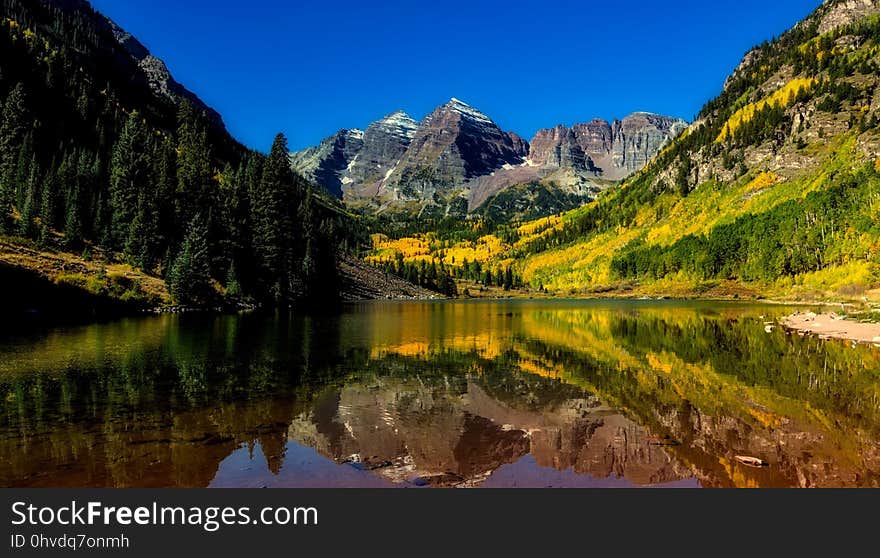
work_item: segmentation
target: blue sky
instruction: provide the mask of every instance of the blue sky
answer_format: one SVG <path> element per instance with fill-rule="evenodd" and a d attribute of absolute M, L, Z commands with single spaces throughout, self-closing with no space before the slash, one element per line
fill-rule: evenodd
<path fill-rule="evenodd" d="M 779 34 L 810 13 L 821 0 L 740 0 L 736 2 L 695 0 L 564 1 L 396 0 L 383 1 L 239 0 L 92 0 L 93 5 L 132 33 L 166 63 L 175 77 L 221 113 L 230 131 L 247 146 L 266 151 L 277 131 L 285 132 L 292 150 L 308 146 L 341 128 L 363 127 L 393 110 L 403 109 L 418 120 L 453 96 L 483 110 L 503 128 L 529 138 L 540 128 L 604 118 L 608 120 L 643 110 L 692 119 L 705 102 L 719 93 L 724 80 L 750 47 Z"/>

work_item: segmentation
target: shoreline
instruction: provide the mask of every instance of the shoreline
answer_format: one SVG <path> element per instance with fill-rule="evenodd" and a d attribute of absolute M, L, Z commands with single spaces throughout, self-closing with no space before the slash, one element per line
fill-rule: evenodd
<path fill-rule="evenodd" d="M 858 344 L 869 344 L 880 347 L 880 323 L 857 321 L 847 316 L 842 316 L 832 312 L 817 314 L 813 312 L 796 312 L 781 319 L 780 324 L 786 331 L 793 332 L 803 336 L 810 335 L 823 340 L 834 339 L 848 341 Z"/>

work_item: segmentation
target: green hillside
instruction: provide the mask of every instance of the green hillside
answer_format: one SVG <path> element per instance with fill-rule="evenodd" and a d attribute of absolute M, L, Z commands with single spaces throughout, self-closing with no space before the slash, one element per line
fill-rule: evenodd
<path fill-rule="evenodd" d="M 803 22 L 776 39 L 751 50 L 729 78 L 719 96 L 706 104 L 695 122 L 644 169 L 620 187 L 606 191 L 596 202 L 544 219 L 515 223 L 502 222 L 494 215 L 454 227 L 390 232 L 375 238 L 369 260 L 402 269 L 411 264 L 442 264 L 458 279 L 468 279 L 475 263 L 494 274 L 508 270 L 534 292 L 568 295 L 643 296 L 730 296 L 849 300 L 880 300 L 880 94 L 880 6 L 829 1 Z"/>
<path fill-rule="evenodd" d="M 677 294 L 727 291 L 812 298 L 879 298 L 876 289 L 880 275 L 880 129 L 880 98 L 876 93 L 880 77 L 880 7 L 842 15 L 836 2 L 828 2 L 806 20 L 776 40 L 752 50 L 728 80 L 722 93 L 705 106 L 696 122 L 641 173 L 592 204 L 542 224 L 537 222 L 510 252 L 526 281 L 558 291 L 643 291 L 647 293 Z"/>

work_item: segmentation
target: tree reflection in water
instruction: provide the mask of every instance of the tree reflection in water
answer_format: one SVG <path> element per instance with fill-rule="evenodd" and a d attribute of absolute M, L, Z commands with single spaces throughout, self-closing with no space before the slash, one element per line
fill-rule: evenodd
<path fill-rule="evenodd" d="M 786 308 L 710 303 L 564 302 L 363 303 L 338 315 L 161 316 L 22 335 L 0 341 L 0 452 L 0 485 L 14 486 L 877 486 L 880 472 L 880 350 L 787 335 L 783 331 L 765 332 L 763 323 L 788 312 Z M 756 456 L 770 465 L 757 469 L 736 461 L 737 455 Z"/>

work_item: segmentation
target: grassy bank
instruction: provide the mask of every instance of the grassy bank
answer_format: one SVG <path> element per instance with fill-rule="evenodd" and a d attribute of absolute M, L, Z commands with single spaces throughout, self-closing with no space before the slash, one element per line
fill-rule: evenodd
<path fill-rule="evenodd" d="M 129 265 L 114 260 L 111 255 L 102 253 L 85 254 L 86 257 L 40 247 L 34 243 L 23 239 L 11 237 L 0 237 L 0 262 L 6 276 L 21 278 L 30 276 L 36 285 L 40 285 L 34 292 L 50 292 L 53 285 L 63 292 L 74 293 L 79 300 L 94 299 L 94 308 L 117 307 L 131 309 L 147 309 L 169 305 L 173 302 L 164 281 L 160 278 L 145 274 Z M 10 300 L 20 299 L 15 304 L 26 310 L 31 309 L 46 310 L 46 301 L 38 299 L 30 300 L 7 291 Z M 54 302 L 64 303 L 63 299 Z"/>

